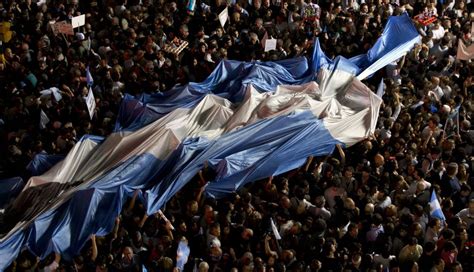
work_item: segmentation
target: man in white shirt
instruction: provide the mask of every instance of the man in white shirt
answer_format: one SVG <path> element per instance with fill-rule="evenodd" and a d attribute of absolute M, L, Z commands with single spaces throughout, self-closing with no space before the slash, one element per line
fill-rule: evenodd
<path fill-rule="evenodd" d="M 425 239 L 424 242 L 427 243 L 428 241 L 437 242 L 442 228 L 441 221 L 437 218 L 433 218 L 429 223 L 428 228 L 425 235 Z"/>
<path fill-rule="evenodd" d="M 443 38 L 445 34 L 445 30 L 444 28 L 439 21 L 438 21 L 434 23 L 434 26 L 432 30 L 433 36 L 433 40 L 439 40 Z"/>
<path fill-rule="evenodd" d="M 439 85 L 440 84 L 440 80 L 439 77 L 437 77 L 433 76 L 431 80 L 432 87 L 431 92 L 436 96 L 436 100 L 438 101 L 442 100 L 441 99 L 444 95 L 444 93 Z"/>
<path fill-rule="evenodd" d="M 468 207 L 462 210 L 456 214 L 456 216 L 461 218 L 467 225 L 468 229 L 473 223 L 474 225 L 474 198 L 469 201 Z"/>
<path fill-rule="evenodd" d="M 382 190 L 378 192 L 377 197 L 377 202 L 376 207 L 383 210 L 389 206 L 390 204 L 391 206 L 391 199 L 387 190 Z"/>

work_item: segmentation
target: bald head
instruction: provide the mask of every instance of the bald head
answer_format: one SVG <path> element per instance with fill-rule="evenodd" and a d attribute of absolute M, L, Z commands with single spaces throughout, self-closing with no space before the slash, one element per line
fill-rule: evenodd
<path fill-rule="evenodd" d="M 370 214 L 374 213 L 375 208 L 374 204 L 370 203 L 367 203 L 364 209 L 364 210 L 366 214 Z"/>
<path fill-rule="evenodd" d="M 376 167 L 379 167 L 384 165 L 384 157 L 380 154 L 376 154 L 374 158 L 374 160 Z"/>

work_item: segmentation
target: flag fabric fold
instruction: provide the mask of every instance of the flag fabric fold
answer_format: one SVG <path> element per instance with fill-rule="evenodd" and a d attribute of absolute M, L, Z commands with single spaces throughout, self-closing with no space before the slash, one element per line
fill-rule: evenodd
<path fill-rule="evenodd" d="M 65 158 L 65 156 L 63 155 L 52 155 L 48 154 L 44 151 L 35 155 L 31 161 L 29 163 L 26 168 L 31 174 L 32 176 L 36 176 L 40 175 L 44 173 L 51 168 L 57 163 Z"/>
<path fill-rule="evenodd" d="M 184 240 L 181 240 L 178 245 L 177 252 L 177 256 L 176 267 L 180 270 L 178 271 L 183 271 L 184 269 L 184 265 L 187 263 L 190 252 L 190 249 L 188 245 L 188 242 Z"/>
<path fill-rule="evenodd" d="M 374 45 L 366 54 L 359 55 L 348 59 L 339 56 L 332 60 L 327 57 L 322 50 L 318 38 L 315 39 L 312 63 L 312 67 L 316 72 L 322 67 L 332 67 L 337 61 L 342 62 L 342 66 L 345 71 L 353 73 L 360 81 L 370 76 L 388 64 L 399 59 L 414 47 L 414 45 L 421 42 L 421 38 L 407 13 L 398 16 L 390 16 L 381 36 Z"/>

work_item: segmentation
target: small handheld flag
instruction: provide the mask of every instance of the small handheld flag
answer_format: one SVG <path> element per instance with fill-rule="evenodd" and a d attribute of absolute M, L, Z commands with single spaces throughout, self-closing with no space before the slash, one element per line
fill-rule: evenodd
<path fill-rule="evenodd" d="M 93 85 L 94 84 L 94 80 L 90 72 L 89 66 L 87 66 L 86 69 L 86 80 L 87 84 L 89 87 Z"/>
<path fill-rule="evenodd" d="M 433 218 L 437 218 L 444 222 L 446 219 L 444 215 L 439 202 L 436 194 L 434 190 L 433 189 L 431 196 L 430 203 L 429 201 L 430 211 L 430 216 Z"/>

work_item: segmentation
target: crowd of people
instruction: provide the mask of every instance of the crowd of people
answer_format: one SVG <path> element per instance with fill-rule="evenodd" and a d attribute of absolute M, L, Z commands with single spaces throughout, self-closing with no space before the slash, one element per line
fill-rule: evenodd
<path fill-rule="evenodd" d="M 92 237 L 79 255 L 70 260 L 57 253 L 41 260 L 24 249 L 8 271 L 254 271 L 474 271 L 474 210 L 472 160 L 473 61 L 456 59 L 457 46 L 460 41 L 467 46 L 473 43 L 474 4 L 464 0 L 427 1 L 349 0 L 280 0 L 196 1 L 194 9 L 187 1 L 142 0 L 104 0 L 100 1 L 52 0 L 33 2 L 29 0 L 0 1 L 0 21 L 11 23 L 12 39 L 2 38 L 0 61 L 0 154 L 0 178 L 15 176 L 29 177 L 26 166 L 37 153 L 64 154 L 85 134 L 106 136 L 112 132 L 123 95 L 165 92 L 175 85 L 203 81 L 222 59 L 273 61 L 310 54 L 316 35 L 329 58 L 339 55 L 350 57 L 367 52 L 381 34 L 388 17 L 406 12 L 413 18 L 420 14 L 437 19 L 426 25 L 414 20 L 423 41 L 401 59 L 387 66 L 365 82 L 374 90 L 383 76 L 386 87 L 376 133 L 368 139 L 345 150 L 338 145 L 334 153 L 326 157 L 308 158 L 306 165 L 288 173 L 256 182 L 223 199 L 205 198 L 205 184 L 212 178 L 212 170 L 206 168 L 167 204 L 162 215 L 147 216 L 144 207 L 135 194 L 124 208 L 111 233 L 105 237 Z M 67 20 L 81 14 L 86 14 L 86 23 L 69 35 L 54 32 L 51 23 Z M 93 88 L 97 106 L 92 120 L 84 100 L 88 93 L 90 82 L 86 76 L 87 66 L 94 79 Z M 191 251 L 186 265 L 177 265 L 177 249 L 180 242 L 188 243 Z M 440 203 L 445 220 L 432 215 L 432 192 Z M 261 41 L 268 36 L 277 39 L 276 49 L 266 53 Z M 223 28 L 217 17 L 226 7 L 229 11 L 229 19 Z M 176 50 L 184 42 L 189 43 L 182 51 Z M 39 93 L 54 87 L 55 92 Z"/>

